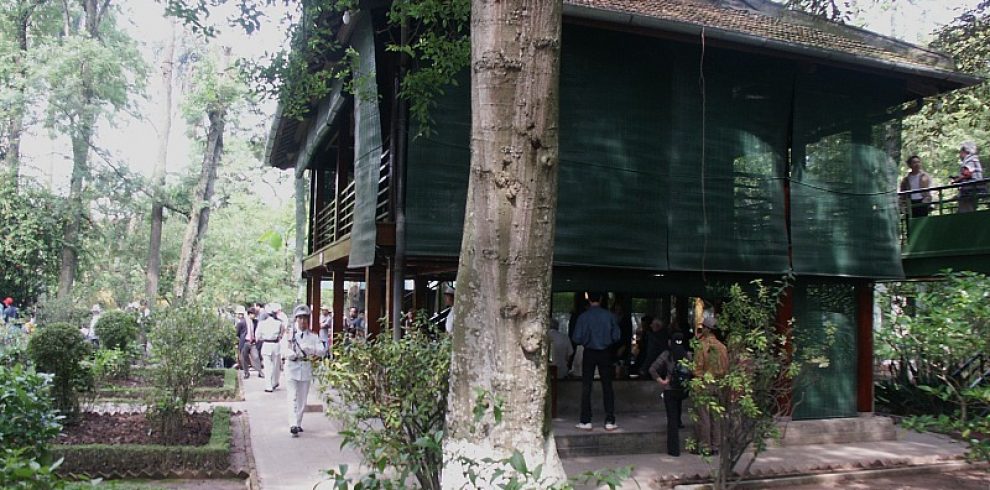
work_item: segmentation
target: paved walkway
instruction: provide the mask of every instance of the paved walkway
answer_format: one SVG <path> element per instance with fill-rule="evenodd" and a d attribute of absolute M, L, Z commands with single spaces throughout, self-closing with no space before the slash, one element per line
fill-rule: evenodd
<path fill-rule="evenodd" d="M 245 409 L 249 418 L 252 446 L 260 488 L 264 490 L 297 490 L 310 489 L 324 480 L 324 471 L 346 463 L 352 469 L 358 469 L 361 457 L 352 451 L 340 449 L 341 439 L 338 433 L 339 427 L 319 411 L 308 412 L 304 415 L 303 424 L 305 431 L 297 438 L 292 438 L 289 432 L 289 410 L 284 383 L 273 393 L 264 392 L 265 380 L 253 376 L 243 382 L 245 402 L 230 405 Z M 310 391 L 310 403 L 314 407 L 320 403 L 315 384 Z M 332 485 L 328 481 L 319 488 L 331 489 Z"/>
<path fill-rule="evenodd" d="M 965 445 L 948 437 L 929 433 L 919 433 L 898 429 L 898 441 L 849 444 L 826 444 L 773 448 L 760 455 L 750 472 L 767 477 L 806 473 L 845 471 L 912 465 L 922 465 L 957 460 L 965 451 Z M 633 481 L 627 481 L 620 489 L 644 489 L 669 488 L 668 482 L 674 479 L 700 479 L 710 475 L 710 467 L 701 457 L 683 452 L 681 457 L 672 457 L 665 454 L 653 454 L 571 458 L 563 460 L 566 472 L 572 476 L 587 471 L 628 466 L 633 466 Z"/>
<path fill-rule="evenodd" d="M 264 393 L 264 380 L 253 377 L 243 382 L 245 402 L 222 403 L 247 412 L 250 424 L 251 440 L 259 485 L 262 490 L 290 490 L 311 489 L 322 482 L 320 488 L 331 489 L 332 485 L 324 480 L 323 471 L 345 464 L 356 471 L 361 458 L 353 451 L 340 449 L 339 425 L 317 411 L 307 411 L 302 426 L 307 430 L 298 438 L 292 438 L 288 430 L 288 406 L 284 386 L 272 393 Z M 854 470 L 881 467 L 930 464 L 956 460 L 966 451 L 964 445 L 947 437 L 899 430 L 899 440 L 889 442 L 854 444 L 814 445 L 770 449 L 759 457 L 752 470 L 756 475 L 769 476 Z M 574 476 L 586 471 L 633 466 L 633 480 L 625 482 L 622 489 L 644 489 L 669 488 L 671 479 L 698 479 L 710 475 L 710 467 L 699 457 L 685 453 L 679 458 L 655 454 L 568 458 L 563 461 L 568 474 Z M 319 403 L 315 385 L 310 392 L 310 404 L 314 410 Z"/>

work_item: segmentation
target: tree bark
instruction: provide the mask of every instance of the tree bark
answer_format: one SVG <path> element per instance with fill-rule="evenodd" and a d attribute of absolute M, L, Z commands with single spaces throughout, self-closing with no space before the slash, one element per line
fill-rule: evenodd
<path fill-rule="evenodd" d="M 303 278 L 302 274 L 303 270 L 302 262 L 305 254 L 306 234 L 307 216 L 306 208 L 309 192 L 305 175 L 295 179 L 295 243 L 293 272 L 297 287 L 297 302 L 306 302 L 306 282 Z M 315 309 L 320 305 L 313 305 Z"/>
<path fill-rule="evenodd" d="M 550 289 L 558 173 L 558 101 L 561 0 L 511 0 L 496 2 L 473 0 L 471 16 L 472 84 L 471 169 L 458 273 L 447 427 L 444 449 L 443 488 L 459 488 L 466 483 L 459 457 L 466 457 L 480 463 L 483 458 L 503 459 L 517 449 L 525 458 L 530 469 L 543 464 L 543 479 L 535 484 L 546 487 L 566 478 L 557 454 L 547 412 L 548 374 L 547 333 L 551 303 Z M 474 416 L 478 391 L 485 393 L 488 407 L 480 421 Z M 495 420 L 495 407 L 502 409 L 501 420 Z"/>
<path fill-rule="evenodd" d="M 161 116 L 161 122 L 159 132 L 159 145 L 156 164 L 152 179 L 152 191 L 153 199 L 151 217 L 149 250 L 147 259 L 145 296 L 149 305 L 154 305 L 158 295 L 161 267 L 161 243 L 164 205 L 163 198 L 167 163 L 168 149 L 172 120 L 172 101 L 173 89 L 172 85 L 175 47 L 175 21 L 172 19 L 170 36 L 164 52 L 161 68 L 162 82 L 164 86 L 164 106 Z"/>
<path fill-rule="evenodd" d="M 173 286 L 173 294 L 176 299 L 181 300 L 194 296 L 198 289 L 204 241 L 208 226 L 218 166 L 223 152 L 223 137 L 226 109 L 215 109 L 208 112 L 209 123 L 207 137 L 207 143 L 201 170 L 193 198 L 193 204 L 184 237 L 179 264 Z"/>
<path fill-rule="evenodd" d="M 88 156 L 96 121 L 96 114 L 93 73 L 85 61 L 80 67 L 81 106 L 75 115 L 75 123 L 70 136 L 72 142 L 73 164 L 68 201 L 69 217 L 64 229 L 64 241 L 61 251 L 59 281 L 57 296 L 58 300 L 68 300 L 71 296 L 78 267 L 78 248 L 82 217 L 86 211 L 83 200 L 83 192 L 85 179 L 88 174 Z M 111 1 L 106 0 L 101 4 L 94 0 L 83 0 L 82 4 L 85 17 L 85 30 L 83 34 L 92 39 L 99 39 L 99 28 Z M 71 17 L 68 4 L 64 3 L 66 16 Z M 67 24 L 66 28 L 71 30 L 71 24 Z"/>
<path fill-rule="evenodd" d="M 24 127 L 27 81 L 28 32 L 31 16 L 43 0 L 18 0 L 13 21 L 15 30 L 14 35 L 17 45 L 17 51 L 13 53 L 14 79 L 11 89 L 17 93 L 16 100 L 11 108 L 7 123 L 6 145 L 4 157 L 4 163 L 10 179 L 16 189 L 19 175 L 20 159 L 20 142 Z"/>

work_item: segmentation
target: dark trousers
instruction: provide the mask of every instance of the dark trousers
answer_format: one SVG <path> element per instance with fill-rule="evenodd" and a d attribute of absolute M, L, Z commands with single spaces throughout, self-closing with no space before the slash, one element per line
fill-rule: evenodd
<path fill-rule="evenodd" d="M 930 214 L 931 206 L 930 204 L 919 201 L 912 201 L 911 208 L 911 216 L 915 218 L 928 216 Z"/>
<path fill-rule="evenodd" d="M 614 374 L 614 370 L 611 349 L 599 350 L 585 348 L 583 352 L 582 377 L 582 390 L 580 423 L 590 423 L 592 418 L 591 401 L 591 393 L 595 370 L 597 367 L 602 386 L 605 414 L 605 423 L 615 423 L 614 396 L 612 381 Z"/>
<path fill-rule="evenodd" d="M 663 392 L 663 397 L 667 421 L 667 451 L 670 456 L 680 456 L 680 444 L 679 427 L 682 407 L 683 393 L 680 389 L 672 389 Z"/>

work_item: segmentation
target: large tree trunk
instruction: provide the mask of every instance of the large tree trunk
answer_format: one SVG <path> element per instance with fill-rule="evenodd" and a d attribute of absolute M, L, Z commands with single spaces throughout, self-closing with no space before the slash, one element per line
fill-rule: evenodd
<path fill-rule="evenodd" d="M 218 166 L 223 152 L 223 134 L 225 126 L 226 110 L 213 110 L 208 113 L 209 122 L 206 149 L 200 174 L 193 198 L 193 204 L 184 237 L 178 268 L 173 286 L 173 294 L 176 299 L 180 300 L 194 296 L 198 288 L 204 242 L 207 231 Z"/>
<path fill-rule="evenodd" d="M 443 488 L 459 488 L 466 482 L 457 458 L 463 456 L 478 462 L 487 457 L 504 458 L 517 449 L 526 459 L 529 469 L 543 464 L 543 487 L 564 478 L 546 413 L 548 388 L 546 335 L 551 304 L 550 288 L 558 172 L 558 100 L 561 0 L 507 0 L 499 2 L 473 0 L 471 13 L 472 105 L 471 171 L 458 273 L 447 429 L 444 450 Z M 489 406 L 479 422 L 474 414 L 478 389 L 486 394 Z M 501 421 L 495 419 L 493 407 L 501 405 Z"/>
<path fill-rule="evenodd" d="M 161 243 L 163 222 L 164 198 L 164 191 L 169 141 L 172 122 L 172 101 L 173 89 L 172 85 L 174 61 L 175 41 L 175 20 L 172 20 L 170 36 L 163 55 L 161 71 L 164 94 L 163 107 L 159 132 L 159 145 L 156 164 L 153 175 L 152 182 L 154 199 L 152 205 L 149 248 L 147 262 L 145 295 L 149 305 L 154 305 L 158 295 L 161 267 Z"/>
<path fill-rule="evenodd" d="M 306 282 L 303 278 L 302 273 L 302 263 L 305 252 L 307 218 L 306 205 L 308 198 L 308 192 L 307 180 L 304 175 L 295 180 L 295 243 L 293 273 L 297 286 L 297 302 L 303 302 L 307 301 L 306 294 Z M 320 305 L 312 305 L 315 309 Z"/>

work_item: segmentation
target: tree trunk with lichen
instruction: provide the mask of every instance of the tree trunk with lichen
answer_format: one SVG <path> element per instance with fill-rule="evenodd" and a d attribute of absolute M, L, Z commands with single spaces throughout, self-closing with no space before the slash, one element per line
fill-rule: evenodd
<path fill-rule="evenodd" d="M 558 167 L 558 101 L 561 0 L 516 0 L 496 2 L 473 0 L 471 16 L 472 76 L 472 116 L 471 167 L 463 237 L 458 271 L 449 400 L 444 451 L 443 488 L 461 488 L 467 481 L 460 457 L 480 464 L 483 458 L 506 459 L 517 449 L 525 458 L 528 469 L 543 464 L 541 487 L 565 478 L 549 426 L 548 405 L 547 342 Z M 496 468 L 479 469 L 483 479 Z M 475 409 L 479 404 L 486 409 L 478 419 Z"/>
<path fill-rule="evenodd" d="M 156 162 L 151 183 L 154 197 L 152 204 L 149 247 L 146 271 L 146 280 L 145 297 L 151 307 L 155 304 L 158 297 L 159 285 L 161 270 L 161 245 L 164 211 L 164 197 L 169 144 L 172 121 L 172 115 L 174 56 L 176 40 L 176 28 L 174 19 L 171 23 L 171 32 L 163 56 L 161 67 L 162 82 L 164 90 L 163 105 L 159 130 L 159 145 Z"/>

